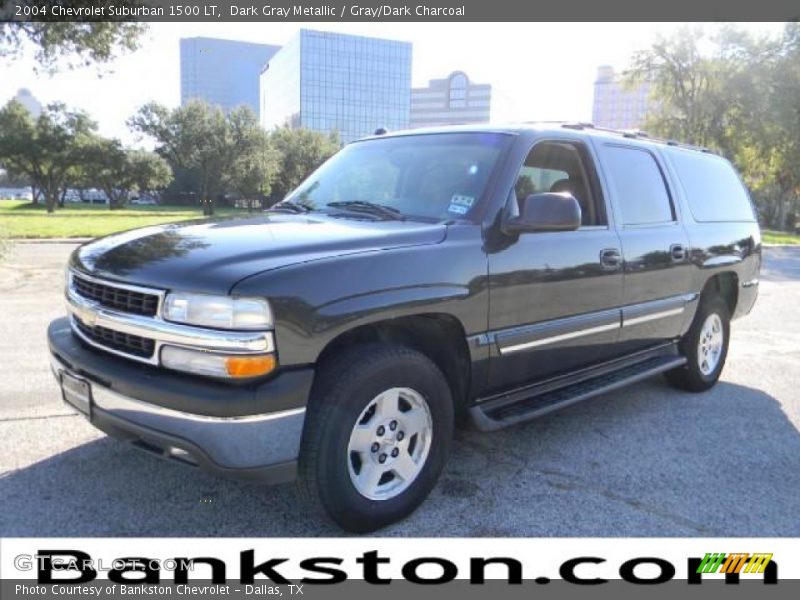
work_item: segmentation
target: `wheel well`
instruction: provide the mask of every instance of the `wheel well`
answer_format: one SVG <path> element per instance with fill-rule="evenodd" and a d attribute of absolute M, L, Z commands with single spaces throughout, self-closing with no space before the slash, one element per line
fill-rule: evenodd
<path fill-rule="evenodd" d="M 738 300 L 738 276 L 732 272 L 725 272 L 714 276 L 709 279 L 703 289 L 701 296 L 704 296 L 710 293 L 716 293 L 723 297 L 728 306 L 730 315 L 733 316 Z"/>
<path fill-rule="evenodd" d="M 321 364 L 346 347 L 361 343 L 379 342 L 400 344 L 413 349 L 425 355 L 437 365 L 447 379 L 453 398 L 457 416 L 462 417 L 466 412 L 469 387 L 470 369 L 470 361 L 465 332 L 459 321 L 451 315 L 436 313 L 380 321 L 357 327 L 342 334 L 332 340 L 323 350 L 317 360 L 317 364 Z"/>

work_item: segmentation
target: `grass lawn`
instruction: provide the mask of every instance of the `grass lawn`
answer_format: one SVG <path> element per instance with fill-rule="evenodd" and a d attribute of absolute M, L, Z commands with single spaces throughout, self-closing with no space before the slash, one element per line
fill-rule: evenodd
<path fill-rule="evenodd" d="M 68 204 L 62 209 L 58 209 L 52 214 L 48 214 L 44 206 L 35 206 L 26 201 L 10 200 L 0 200 L 0 237 L 13 238 L 51 238 L 96 237 L 134 228 L 203 217 L 201 209 L 194 207 L 172 206 L 135 206 L 118 210 L 110 210 L 104 205 L 78 204 Z M 217 216 L 227 216 L 246 212 L 236 209 L 224 208 L 217 210 Z"/>
<path fill-rule="evenodd" d="M 766 244 L 781 244 L 800 245 L 800 235 L 786 232 L 763 230 L 762 233 L 762 242 Z"/>

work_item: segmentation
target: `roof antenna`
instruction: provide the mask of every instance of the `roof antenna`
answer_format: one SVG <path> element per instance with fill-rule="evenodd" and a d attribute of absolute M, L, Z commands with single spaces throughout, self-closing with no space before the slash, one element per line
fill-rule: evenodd
<path fill-rule="evenodd" d="M 388 133 L 387 129 L 382 127 L 378 127 L 374 132 L 374 135 L 379 136 L 384 135 Z"/>

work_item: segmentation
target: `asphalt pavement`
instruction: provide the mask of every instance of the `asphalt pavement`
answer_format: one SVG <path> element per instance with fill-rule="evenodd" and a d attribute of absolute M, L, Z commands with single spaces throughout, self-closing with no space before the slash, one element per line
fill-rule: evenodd
<path fill-rule="evenodd" d="M 597 398 L 521 426 L 494 433 L 459 431 L 444 477 L 424 505 L 411 517 L 379 534 L 401 536 L 800 536 L 800 248 L 766 248 L 759 300 L 750 316 L 734 322 L 728 362 L 720 383 L 711 391 L 696 396 L 671 389 L 659 377 Z M 269 487 L 220 479 L 183 466 L 158 459 L 106 437 L 64 406 L 49 370 L 45 333 L 48 321 L 64 314 L 62 291 L 64 262 L 74 244 L 15 244 L 0 262 L 0 536 L 335 536 L 343 533 L 326 521 L 311 515 L 292 485 Z"/>

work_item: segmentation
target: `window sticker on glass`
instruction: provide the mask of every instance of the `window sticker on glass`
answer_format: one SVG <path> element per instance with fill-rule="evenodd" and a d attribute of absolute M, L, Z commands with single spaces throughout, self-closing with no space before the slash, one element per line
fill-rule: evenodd
<path fill-rule="evenodd" d="M 471 207 L 475 199 L 471 196 L 456 194 L 452 196 L 448 212 L 463 215 L 467 213 Z"/>

